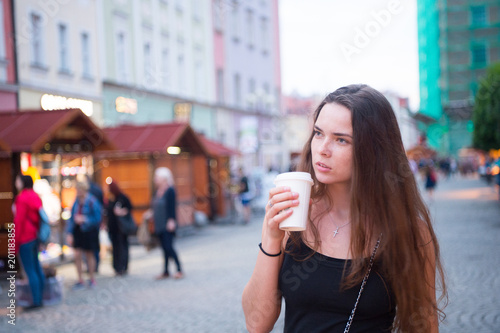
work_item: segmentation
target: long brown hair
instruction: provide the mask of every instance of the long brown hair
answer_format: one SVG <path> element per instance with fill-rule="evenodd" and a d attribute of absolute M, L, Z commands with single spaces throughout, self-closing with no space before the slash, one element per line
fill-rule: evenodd
<path fill-rule="evenodd" d="M 416 325 L 424 325 L 433 313 L 437 313 L 445 317 L 434 298 L 430 297 L 429 285 L 433 285 L 434 281 L 429 281 L 424 271 L 430 260 L 434 260 L 441 294 L 439 301 L 447 298 L 438 242 L 432 226 L 430 214 L 421 196 L 405 153 L 398 124 L 391 105 L 381 93 L 366 85 L 350 85 L 339 89 L 327 96 L 319 105 L 313 115 L 315 122 L 325 104 L 334 103 L 344 106 L 351 111 L 353 132 L 353 174 L 351 184 L 350 217 L 352 226 L 350 248 L 353 258 L 350 268 L 344 275 L 342 287 L 349 288 L 360 284 L 367 270 L 369 257 L 378 234 L 382 234 L 380 247 L 377 253 L 378 268 L 390 285 L 396 301 L 396 315 L 393 329 L 400 331 L 418 331 Z M 312 164 L 311 142 L 314 132 L 310 136 L 304 147 L 299 170 L 311 173 L 314 183 L 311 196 L 314 203 L 323 198 L 333 202 L 328 193 L 326 185 L 318 182 Z M 317 251 L 319 244 L 319 234 L 313 223 L 309 223 L 315 239 L 313 249 Z M 302 232 L 292 232 L 289 237 L 294 244 L 300 244 L 303 236 Z M 425 245 L 432 245 L 435 257 L 430 259 L 425 249 Z"/>

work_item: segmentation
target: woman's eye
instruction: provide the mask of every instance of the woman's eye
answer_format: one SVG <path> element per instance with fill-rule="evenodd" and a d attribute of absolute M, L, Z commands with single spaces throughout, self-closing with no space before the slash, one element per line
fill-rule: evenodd
<path fill-rule="evenodd" d="M 314 129 L 313 134 L 315 137 L 319 137 L 321 134 L 322 133 L 316 130 L 315 131 Z"/>

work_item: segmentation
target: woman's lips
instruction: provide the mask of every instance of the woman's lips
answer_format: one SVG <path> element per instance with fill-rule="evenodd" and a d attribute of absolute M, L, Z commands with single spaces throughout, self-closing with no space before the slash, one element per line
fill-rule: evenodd
<path fill-rule="evenodd" d="M 323 172 L 327 172 L 331 170 L 331 168 L 324 164 L 320 162 L 317 162 L 316 164 L 318 171 Z"/>

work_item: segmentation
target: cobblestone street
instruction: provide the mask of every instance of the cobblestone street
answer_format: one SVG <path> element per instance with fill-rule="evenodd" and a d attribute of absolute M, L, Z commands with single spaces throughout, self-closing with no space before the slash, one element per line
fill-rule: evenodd
<path fill-rule="evenodd" d="M 161 273 L 162 257 L 159 248 L 147 253 L 141 246 L 133 246 L 131 252 L 130 275 L 120 278 L 114 277 L 108 257 L 102 262 L 96 288 L 92 290 L 71 291 L 70 287 L 75 281 L 76 273 L 73 265 L 69 264 L 57 267 L 58 274 L 64 278 L 64 298 L 61 304 L 26 313 L 17 309 L 16 326 L 7 324 L 6 308 L 9 300 L 6 294 L 6 281 L 1 281 L 3 290 L 0 296 L 0 331 L 5 332 L 182 332 L 246 332 L 241 304 L 241 293 L 253 269 L 260 239 L 261 217 L 257 216 L 249 225 L 226 225 L 208 226 L 198 230 L 195 234 L 177 239 L 176 246 L 187 277 L 181 280 L 154 281 L 154 276 Z M 445 310 L 447 317 L 440 331 L 447 333 L 500 333 L 500 204 L 497 194 L 480 179 L 457 179 L 440 181 L 433 201 L 429 204 L 434 220 L 448 277 L 449 305 Z M 282 332 L 281 317 L 273 332 Z"/>

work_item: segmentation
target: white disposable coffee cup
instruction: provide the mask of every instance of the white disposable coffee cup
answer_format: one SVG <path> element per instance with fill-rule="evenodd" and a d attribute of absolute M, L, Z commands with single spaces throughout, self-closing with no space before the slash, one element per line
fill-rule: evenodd
<path fill-rule="evenodd" d="M 299 195 L 299 205 L 290 208 L 294 211 L 290 216 L 280 223 L 279 227 L 281 230 L 294 231 L 301 231 L 306 230 L 308 215 L 310 197 L 313 181 L 310 174 L 306 172 L 289 172 L 280 174 L 275 178 L 274 183 L 277 186 L 288 186 L 292 192 L 297 192 Z"/>

